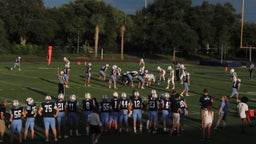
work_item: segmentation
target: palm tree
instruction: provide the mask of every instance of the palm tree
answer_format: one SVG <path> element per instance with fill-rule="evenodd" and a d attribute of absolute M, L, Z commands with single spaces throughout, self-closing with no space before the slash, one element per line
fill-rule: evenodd
<path fill-rule="evenodd" d="M 132 23 L 132 21 L 130 17 L 129 17 L 124 13 L 118 10 L 115 10 L 114 15 L 115 13 L 115 20 L 118 26 L 119 27 L 120 27 L 121 44 L 121 58 L 123 61 L 124 57 L 124 36 L 126 31 L 126 27 L 131 25 Z"/>
<path fill-rule="evenodd" d="M 94 36 L 95 42 L 95 58 L 97 58 L 98 54 L 98 50 L 99 34 L 101 30 L 102 32 L 105 22 L 105 18 L 100 14 L 96 14 L 91 17 L 91 22 L 95 27 L 95 38 Z"/>

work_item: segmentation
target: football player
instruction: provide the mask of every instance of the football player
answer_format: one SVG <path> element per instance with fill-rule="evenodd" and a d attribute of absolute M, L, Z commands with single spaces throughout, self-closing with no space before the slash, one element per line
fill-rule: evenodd
<path fill-rule="evenodd" d="M 114 128 L 117 132 L 118 128 L 118 124 L 119 110 L 119 106 L 118 108 L 119 104 L 118 93 L 115 91 L 113 94 L 113 98 L 111 100 L 111 109 L 112 107 L 109 120 L 111 124 L 113 121 L 114 125 Z M 111 129 L 110 127 L 109 129 Z"/>
<path fill-rule="evenodd" d="M 75 130 L 76 134 L 76 136 L 80 136 L 79 131 L 78 133 L 79 121 L 79 115 L 78 117 L 79 110 L 78 112 L 79 106 L 79 102 L 77 100 L 76 95 L 72 94 L 71 96 L 70 94 L 70 98 L 68 102 L 67 100 L 67 113 L 69 124 L 69 132 L 71 137 L 73 134 L 73 130 Z"/>
<path fill-rule="evenodd" d="M 108 70 L 109 66 L 109 64 L 107 64 L 105 65 L 100 68 L 99 75 L 100 73 L 99 79 L 102 79 L 102 77 L 105 82 L 106 80 L 106 71 Z"/>
<path fill-rule="evenodd" d="M 13 142 L 14 137 L 15 133 L 18 134 L 19 139 L 19 143 L 22 143 L 22 132 L 21 134 L 22 126 L 22 117 L 26 116 L 25 115 L 23 107 L 22 108 L 19 104 L 19 101 L 17 100 L 13 100 L 12 104 L 12 108 L 10 110 L 10 116 L 9 120 L 11 124 L 10 126 L 11 130 L 10 143 L 12 144 Z"/>
<path fill-rule="evenodd" d="M 236 102 L 240 102 L 239 99 L 239 92 L 238 92 L 240 89 L 241 84 L 241 80 L 239 77 L 237 80 L 233 82 L 232 88 L 232 92 L 230 96 L 231 99 L 235 94 Z"/>
<path fill-rule="evenodd" d="M 93 112 L 93 108 L 95 107 L 93 100 L 91 98 L 91 94 L 89 93 L 85 93 L 85 98 L 86 99 L 82 100 L 83 108 L 84 113 L 83 111 L 84 117 L 86 130 L 86 134 L 89 135 L 89 130 L 88 115 L 91 114 Z"/>
<path fill-rule="evenodd" d="M 150 117 L 148 118 L 149 120 L 149 131 L 150 133 L 152 128 L 154 134 L 155 133 L 157 132 L 157 128 L 156 125 L 157 127 L 158 112 L 159 106 L 159 102 L 157 98 L 157 94 L 155 93 L 153 93 L 152 96 L 152 98 L 148 100 L 148 112 Z"/>
<path fill-rule="evenodd" d="M 10 68 L 11 71 L 16 68 L 18 67 L 18 70 L 21 71 L 21 57 L 20 56 L 15 60 L 14 65 L 14 66 Z"/>
<path fill-rule="evenodd" d="M 3 100 L 1 104 L 0 105 L 0 128 L 1 126 L 0 133 L 0 143 L 5 141 L 3 140 L 4 138 L 4 134 L 6 129 L 6 125 L 8 121 L 6 121 L 7 117 L 6 116 L 6 107 L 8 103 L 8 102 L 7 100 Z"/>
<path fill-rule="evenodd" d="M 180 118 L 180 129 L 183 130 L 184 130 L 184 122 L 185 118 L 188 114 L 188 106 L 184 98 L 179 97 L 177 101 L 179 104 L 181 109 Z"/>
<path fill-rule="evenodd" d="M 172 84 L 172 89 L 175 89 L 174 74 L 174 71 L 171 66 L 167 66 L 169 67 L 167 68 L 169 72 L 169 77 L 167 81 L 167 85 L 166 89 L 169 89 L 170 84 Z"/>
<path fill-rule="evenodd" d="M 68 84 L 66 82 L 66 80 L 64 76 L 64 71 L 59 71 L 59 68 L 57 68 L 57 72 L 58 86 L 58 94 L 62 94 L 61 93 L 65 95 L 65 88 L 69 88 L 64 85 Z"/>
<path fill-rule="evenodd" d="M 55 142 L 58 141 L 57 136 L 57 134 L 55 118 L 58 116 L 59 110 L 55 102 L 51 102 L 52 97 L 48 95 L 45 97 L 45 101 L 41 103 L 41 105 L 38 111 L 38 113 L 40 116 L 43 115 L 43 118 L 45 130 L 45 141 L 48 142 L 49 142 L 49 130 L 51 127 L 52 132 L 54 136 L 54 140 Z"/>
<path fill-rule="evenodd" d="M 165 79 L 166 71 L 162 68 L 159 66 L 157 66 L 158 76 L 159 74 L 159 79 L 158 84 L 160 84 L 160 81 L 163 81 L 161 80 L 165 81 Z"/>
<path fill-rule="evenodd" d="M 231 77 L 231 81 L 233 82 L 237 81 L 238 77 L 239 78 L 237 74 L 238 73 L 236 73 L 234 68 L 233 67 L 230 71 Z"/>
<path fill-rule="evenodd" d="M 93 65 L 89 62 L 87 66 L 86 67 L 85 73 L 86 71 L 85 78 L 85 86 L 90 86 L 91 74 L 92 67 L 91 66 Z"/>
<path fill-rule="evenodd" d="M 59 110 L 59 113 L 57 117 L 58 133 L 58 137 L 59 139 L 63 136 L 61 136 L 63 133 L 64 137 L 64 138 L 68 138 L 66 124 L 66 119 L 67 115 L 66 117 L 67 109 L 67 104 L 64 98 L 64 94 L 60 93 L 58 96 L 58 101 L 57 99 L 56 104 Z"/>
<path fill-rule="evenodd" d="M 185 70 L 184 69 L 184 74 L 183 79 L 184 89 L 181 93 L 180 95 L 183 96 L 184 93 L 186 93 L 186 96 L 190 96 L 189 93 L 190 79 L 190 74 Z"/>
<path fill-rule="evenodd" d="M 69 77 L 70 73 L 70 62 L 65 56 L 63 59 L 64 63 L 65 61 L 64 68 L 65 74 L 66 72 Z"/>
<path fill-rule="evenodd" d="M 139 71 L 140 73 L 144 73 L 145 67 L 145 62 L 143 58 L 141 60 L 140 58 L 139 64 L 140 68 Z"/>
<path fill-rule="evenodd" d="M 112 86 L 112 82 L 114 86 L 114 89 L 117 89 L 116 82 L 117 84 L 116 80 L 117 82 L 117 74 L 118 76 L 117 71 L 117 65 L 113 65 L 111 70 L 109 82 L 109 88 L 113 87 Z"/>
<path fill-rule="evenodd" d="M 37 110 L 36 105 L 34 102 L 33 98 L 30 97 L 26 99 L 26 106 L 24 111 L 25 115 L 27 118 L 25 126 L 24 135 L 24 140 L 27 140 L 28 132 L 29 129 L 31 132 L 31 139 L 34 140 L 34 132 L 35 134 L 34 128 L 35 122 L 35 118 L 37 114 Z"/>
<path fill-rule="evenodd" d="M 108 131 L 109 126 L 110 128 L 111 123 L 109 121 L 109 116 L 111 108 L 111 104 L 109 100 L 108 101 L 108 97 L 107 95 L 103 95 L 102 97 L 102 101 L 99 104 L 99 109 L 101 113 L 100 115 L 101 119 L 101 122 L 103 127 L 103 131 Z"/>
<path fill-rule="evenodd" d="M 127 100 L 127 94 L 124 92 L 122 92 L 121 95 L 121 99 L 119 101 L 120 117 L 119 122 L 120 122 L 119 125 L 120 129 L 119 127 L 119 132 L 122 132 L 122 124 L 124 123 L 126 127 L 126 132 L 130 131 L 129 130 L 128 123 L 128 116 L 129 110 L 128 106 L 130 102 L 128 98 Z"/>
<path fill-rule="evenodd" d="M 139 95 L 139 92 L 138 91 L 134 91 L 133 96 L 135 98 L 131 99 L 131 100 L 129 108 L 130 113 L 132 113 L 133 119 L 133 125 L 134 133 L 137 133 L 137 121 L 139 124 L 139 128 L 141 133 L 142 131 L 142 109 L 141 111 L 142 107 L 142 99 Z"/>
<path fill-rule="evenodd" d="M 162 113 L 163 127 L 163 131 L 166 132 L 167 132 L 167 126 L 169 122 L 169 115 L 170 117 L 169 112 L 171 107 L 170 94 L 166 92 L 165 94 L 164 92 L 164 100 L 163 98 L 161 103 L 162 109 Z"/>

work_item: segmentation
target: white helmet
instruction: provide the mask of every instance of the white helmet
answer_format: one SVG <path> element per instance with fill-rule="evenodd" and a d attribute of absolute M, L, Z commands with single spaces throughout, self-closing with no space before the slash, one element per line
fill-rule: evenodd
<path fill-rule="evenodd" d="M 172 68 L 171 66 L 167 66 L 169 67 L 167 68 L 169 71 L 173 69 Z"/>
<path fill-rule="evenodd" d="M 89 62 L 88 65 L 89 66 L 93 65 Z"/>
<path fill-rule="evenodd" d="M 155 91 L 157 90 L 153 89 L 151 90 L 151 94 L 153 94 L 157 92 Z"/>
<path fill-rule="evenodd" d="M 170 96 L 170 94 L 166 92 L 165 94 L 164 92 L 164 97 L 167 98 L 171 97 Z"/>
<path fill-rule="evenodd" d="M 91 94 L 89 93 L 85 93 L 85 99 L 91 99 Z"/>
<path fill-rule="evenodd" d="M 18 58 L 19 59 L 21 59 L 20 55 Z"/>
<path fill-rule="evenodd" d="M 113 94 L 113 98 L 114 97 L 118 98 L 118 92 L 115 91 Z"/>
<path fill-rule="evenodd" d="M 241 80 L 242 79 L 238 78 L 238 81 L 241 82 Z"/>
<path fill-rule="evenodd" d="M 148 70 L 145 70 L 145 73 L 148 73 Z"/>
<path fill-rule="evenodd" d="M 51 101 L 51 96 L 48 95 L 45 97 L 45 101 Z"/>
<path fill-rule="evenodd" d="M 181 63 L 180 68 L 184 69 L 184 64 L 182 64 Z"/>
<path fill-rule="evenodd" d="M 64 71 L 60 71 L 60 74 L 63 75 L 64 73 Z"/>
<path fill-rule="evenodd" d="M 121 95 L 122 98 L 126 98 L 127 96 L 128 95 L 124 92 L 122 92 Z"/>
<path fill-rule="evenodd" d="M 144 62 L 144 59 L 143 58 L 139 61 Z"/>
<path fill-rule="evenodd" d="M 139 97 L 139 92 L 138 91 L 134 91 L 134 95 L 135 97 Z"/>
<path fill-rule="evenodd" d="M 128 74 L 131 72 L 129 71 L 125 72 Z"/>
<path fill-rule="evenodd" d="M 117 69 L 117 65 L 113 65 L 112 68 L 113 69 Z"/>
<path fill-rule="evenodd" d="M 161 69 L 160 66 L 157 66 L 157 70 L 160 70 Z"/>
<path fill-rule="evenodd" d="M 62 59 L 65 61 L 68 59 L 65 57 Z"/>
<path fill-rule="evenodd" d="M 14 108 L 15 107 L 19 106 L 19 101 L 17 100 L 13 100 L 12 105 L 13 103 Z"/>
<path fill-rule="evenodd" d="M 76 101 L 76 95 L 72 94 L 71 96 L 70 94 L 70 101 L 72 102 Z"/>
<path fill-rule="evenodd" d="M 157 93 L 153 93 L 152 96 L 152 98 L 157 98 Z"/>
<path fill-rule="evenodd" d="M 109 64 L 106 64 L 106 67 L 109 67 Z"/>
<path fill-rule="evenodd" d="M 60 93 L 58 96 L 58 99 L 62 99 L 63 101 L 64 97 L 64 94 Z"/>
<path fill-rule="evenodd" d="M 32 105 L 34 102 L 34 100 L 30 97 L 26 99 L 27 104 Z"/>
<path fill-rule="evenodd" d="M 235 69 L 233 68 L 230 70 L 230 74 L 234 73 L 235 71 Z"/>

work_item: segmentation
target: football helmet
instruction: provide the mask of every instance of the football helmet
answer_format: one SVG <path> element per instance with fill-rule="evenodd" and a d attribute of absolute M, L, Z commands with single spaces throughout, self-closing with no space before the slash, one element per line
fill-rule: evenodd
<path fill-rule="evenodd" d="M 17 100 L 13 100 L 12 105 L 15 107 L 19 106 L 19 101 Z"/>
<path fill-rule="evenodd" d="M 235 71 L 235 69 L 233 68 L 230 70 L 230 74 L 234 73 Z"/>
<path fill-rule="evenodd" d="M 65 57 L 62 59 L 65 61 L 68 59 Z"/>
<path fill-rule="evenodd" d="M 124 92 L 122 92 L 121 95 L 122 98 L 126 98 L 127 96 L 128 95 Z"/>
<path fill-rule="evenodd" d="M 165 94 L 164 92 L 164 97 L 167 98 L 171 97 L 170 96 L 170 94 L 166 92 Z"/>
<path fill-rule="evenodd" d="M 156 99 L 157 97 L 157 93 L 153 93 L 152 95 L 153 96 L 151 97 Z"/>
<path fill-rule="evenodd" d="M 89 62 L 88 65 L 89 66 L 93 65 Z"/>
<path fill-rule="evenodd" d="M 20 55 L 18 58 L 19 59 L 21 59 Z"/>
<path fill-rule="evenodd" d="M 60 93 L 58 96 L 58 99 L 62 99 L 63 101 L 64 97 L 64 94 Z"/>
<path fill-rule="evenodd" d="M 151 90 L 151 94 L 153 94 L 157 92 L 155 91 L 157 90 L 153 89 Z"/>
<path fill-rule="evenodd" d="M 70 94 L 70 101 L 72 102 L 76 101 L 76 95 L 72 94 L 71 96 Z"/>
<path fill-rule="evenodd" d="M 63 75 L 64 73 L 64 71 L 60 71 L 60 74 Z"/>
<path fill-rule="evenodd" d="M 157 66 L 157 70 L 161 70 L 161 67 L 159 66 Z"/>
<path fill-rule="evenodd" d="M 139 92 L 138 91 L 134 91 L 134 95 L 135 97 L 139 97 Z"/>
<path fill-rule="evenodd" d="M 169 70 L 172 70 L 172 67 L 170 66 L 169 65 L 167 69 Z"/>
<path fill-rule="evenodd" d="M 34 103 L 34 100 L 30 97 L 26 99 L 27 104 L 31 105 L 32 104 Z"/>
<path fill-rule="evenodd" d="M 91 99 L 91 94 L 89 93 L 85 93 L 85 99 Z"/>
<path fill-rule="evenodd" d="M 114 97 L 118 98 L 118 92 L 115 91 L 113 94 L 113 98 Z"/>
<path fill-rule="evenodd" d="M 117 65 L 113 65 L 112 68 L 113 69 L 117 69 Z"/>
<path fill-rule="evenodd" d="M 46 101 L 50 101 L 51 100 L 51 96 L 47 95 L 45 98 Z"/>
<path fill-rule="evenodd" d="M 106 67 L 109 67 L 109 64 L 106 64 Z"/>

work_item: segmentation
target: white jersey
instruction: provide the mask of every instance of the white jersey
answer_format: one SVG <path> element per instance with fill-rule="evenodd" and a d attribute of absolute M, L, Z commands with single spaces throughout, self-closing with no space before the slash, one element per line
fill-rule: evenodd
<path fill-rule="evenodd" d="M 70 61 L 67 59 L 64 60 L 65 64 L 65 68 L 69 68 L 70 66 Z"/>
<path fill-rule="evenodd" d="M 244 102 L 240 102 L 237 106 L 238 110 L 238 115 L 239 113 L 240 118 L 246 118 L 246 111 L 248 111 L 248 105 L 245 103 Z"/>

